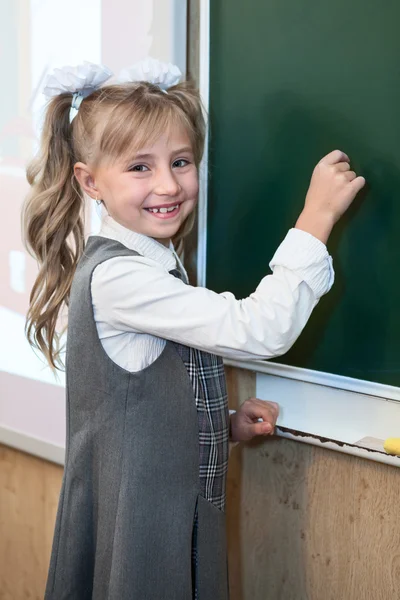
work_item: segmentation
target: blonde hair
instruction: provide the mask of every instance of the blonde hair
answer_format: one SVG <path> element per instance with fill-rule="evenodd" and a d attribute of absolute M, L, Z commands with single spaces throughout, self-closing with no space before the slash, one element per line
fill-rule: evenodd
<path fill-rule="evenodd" d="M 205 125 L 198 91 L 188 82 L 171 87 L 166 94 L 158 86 L 145 82 L 117 85 L 109 85 L 95 91 L 83 101 L 73 122 L 68 122 L 72 95 L 65 93 L 53 98 L 48 106 L 42 134 L 40 151 L 27 168 L 27 179 L 32 188 L 23 207 L 23 226 L 25 243 L 28 250 L 38 261 L 39 272 L 31 292 L 26 324 L 26 335 L 31 345 L 42 352 L 53 369 L 61 367 L 60 352 L 60 335 L 56 329 L 61 308 L 68 305 L 71 286 L 77 264 L 84 250 L 84 195 L 74 177 L 74 164 L 79 161 L 95 166 L 104 161 L 113 161 L 136 151 L 145 145 L 153 143 L 166 128 L 177 123 L 183 125 L 191 141 L 195 163 L 199 166 L 203 151 Z M 178 252 L 182 247 L 182 241 L 192 228 L 195 217 L 193 212 L 185 221 L 173 240 Z"/>

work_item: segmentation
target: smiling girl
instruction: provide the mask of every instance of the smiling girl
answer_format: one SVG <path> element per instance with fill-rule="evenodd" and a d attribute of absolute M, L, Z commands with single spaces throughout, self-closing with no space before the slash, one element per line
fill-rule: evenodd
<path fill-rule="evenodd" d="M 193 223 L 198 194 L 198 169 L 204 146 L 204 124 L 198 92 L 191 85 L 179 82 L 178 68 L 149 60 L 126 71 L 121 82 L 104 85 L 110 74 L 105 68 L 89 64 L 58 70 L 48 79 L 45 91 L 50 98 L 39 153 L 27 171 L 32 189 L 24 210 L 26 242 L 41 267 L 31 295 L 26 331 L 32 344 L 42 351 L 53 368 L 59 363 L 58 315 L 63 305 L 68 305 L 68 329 L 66 361 L 67 437 L 65 467 L 46 593 L 46 600 L 192 600 L 227 600 L 228 594 L 225 537 L 225 488 L 229 439 L 239 441 L 273 432 L 278 412 L 278 405 L 250 398 L 229 418 L 222 357 L 246 359 L 275 357 L 287 351 L 301 332 L 320 297 L 330 289 L 333 281 L 332 263 L 325 245 L 333 226 L 365 182 L 350 169 L 348 156 L 336 150 L 316 166 L 303 212 L 271 261 L 272 274 L 266 276 L 251 296 L 239 301 L 231 293 L 217 294 L 208 289 L 191 287 L 174 247 L 178 248 Z M 101 203 L 104 214 L 100 233 L 85 240 L 83 222 L 85 195 Z"/>

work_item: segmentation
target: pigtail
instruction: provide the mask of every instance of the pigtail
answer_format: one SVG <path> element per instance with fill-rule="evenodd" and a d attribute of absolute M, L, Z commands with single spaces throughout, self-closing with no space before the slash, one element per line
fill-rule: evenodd
<path fill-rule="evenodd" d="M 68 306 L 70 290 L 77 263 L 84 249 L 83 195 L 75 181 L 73 170 L 75 159 L 72 141 L 72 127 L 69 121 L 69 111 L 71 104 L 71 94 L 62 94 L 52 99 L 49 104 L 43 129 L 40 154 L 28 165 L 27 178 L 32 189 L 25 202 L 23 210 L 23 226 L 25 243 L 28 250 L 38 262 L 39 272 L 31 292 L 26 324 L 26 335 L 31 345 L 42 352 L 53 369 L 61 367 L 60 352 L 60 334 L 56 330 L 57 321 L 62 305 Z"/>

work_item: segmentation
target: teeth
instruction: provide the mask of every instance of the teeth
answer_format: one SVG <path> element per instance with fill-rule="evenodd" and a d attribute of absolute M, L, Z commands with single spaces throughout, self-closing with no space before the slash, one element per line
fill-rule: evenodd
<path fill-rule="evenodd" d="M 174 211 L 175 210 L 178 208 L 178 204 L 174 206 L 169 208 L 164 207 L 157 209 L 159 208 L 150 208 L 148 209 L 150 212 L 157 213 L 159 212 L 163 214 Z"/>

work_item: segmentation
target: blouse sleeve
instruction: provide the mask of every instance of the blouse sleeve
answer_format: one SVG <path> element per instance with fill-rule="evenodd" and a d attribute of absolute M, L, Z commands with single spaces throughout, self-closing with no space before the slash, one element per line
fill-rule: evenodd
<path fill-rule="evenodd" d="M 234 359 L 267 359 L 284 354 L 293 344 L 303 329 L 320 297 L 330 289 L 334 276 L 331 259 L 324 244 L 309 234 L 299 230 L 290 230 L 270 264 L 273 273 L 264 277 L 254 292 L 246 299 L 237 299 L 229 291 L 219 294 L 205 288 L 187 285 L 172 275 L 159 263 L 141 256 L 116 257 L 101 264 L 94 271 L 92 282 L 92 298 L 96 322 L 107 323 L 110 336 L 114 330 L 149 334 Z"/>

